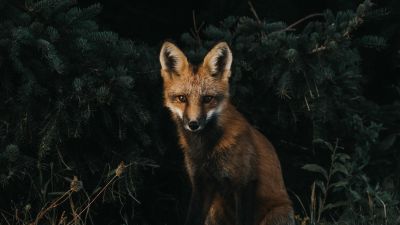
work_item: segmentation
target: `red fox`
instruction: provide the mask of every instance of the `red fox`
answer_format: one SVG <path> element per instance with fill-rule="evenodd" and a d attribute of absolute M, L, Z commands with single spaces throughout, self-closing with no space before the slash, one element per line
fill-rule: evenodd
<path fill-rule="evenodd" d="M 183 148 L 185 164 L 192 186 L 192 193 L 185 225 L 294 225 L 293 208 L 284 184 L 279 160 L 271 143 L 257 130 L 251 126 L 229 101 L 229 78 L 231 74 L 232 54 L 226 42 L 220 42 L 209 51 L 200 65 L 193 65 L 189 63 L 185 55 L 177 46 L 170 42 L 164 42 L 160 52 L 161 73 L 163 80 L 165 106 L 170 110 L 177 127 L 180 144 Z"/>

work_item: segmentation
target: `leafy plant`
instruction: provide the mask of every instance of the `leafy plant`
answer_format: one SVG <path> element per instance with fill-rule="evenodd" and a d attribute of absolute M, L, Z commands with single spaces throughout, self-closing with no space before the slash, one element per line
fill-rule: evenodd
<path fill-rule="evenodd" d="M 297 220 L 309 225 L 326 224 L 349 224 L 353 225 L 380 224 L 388 225 L 389 224 L 398 224 L 400 217 L 398 216 L 400 211 L 399 206 L 398 195 L 394 192 L 382 188 L 379 184 L 372 186 L 370 180 L 366 175 L 353 167 L 358 164 L 354 159 L 347 154 L 342 152 L 344 149 L 338 145 L 339 141 L 338 138 L 334 145 L 320 139 L 314 141 L 314 144 L 321 145 L 323 148 L 328 149 L 330 154 L 329 167 L 317 164 L 305 164 L 302 168 L 308 171 L 318 174 L 318 178 L 311 184 L 310 205 L 307 212 L 302 201 L 304 218 L 298 216 Z M 346 198 L 330 198 L 334 195 L 332 194 L 346 196 Z M 340 215 L 337 219 L 335 215 Z"/>
<path fill-rule="evenodd" d="M 309 213 L 305 212 L 307 217 L 309 218 L 309 223 L 313 225 L 321 222 L 323 213 L 333 209 L 347 205 L 347 201 L 340 200 L 332 202 L 328 202 L 328 195 L 334 192 L 343 191 L 343 187 L 347 187 L 350 174 L 348 169 L 351 159 L 349 155 L 337 150 L 343 150 L 343 148 L 339 146 L 339 140 L 337 139 L 334 145 L 321 139 L 318 139 L 314 140 L 314 144 L 321 145 L 329 151 L 330 157 L 329 167 L 326 170 L 323 166 L 316 164 L 305 164 L 302 168 L 308 171 L 316 173 L 320 175 L 319 178 L 314 181 L 311 187 L 311 199 Z"/>

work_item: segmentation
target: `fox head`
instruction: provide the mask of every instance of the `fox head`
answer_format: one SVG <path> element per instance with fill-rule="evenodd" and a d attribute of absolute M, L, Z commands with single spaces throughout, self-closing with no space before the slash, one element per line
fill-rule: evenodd
<path fill-rule="evenodd" d="M 207 54 L 200 65 L 191 65 L 182 51 L 176 46 L 169 42 L 165 42 L 162 47 L 160 52 L 161 74 L 164 82 L 164 100 L 165 106 L 172 112 L 173 118 L 187 130 L 193 132 L 199 131 L 206 127 L 209 122 L 218 118 L 219 114 L 223 111 L 227 104 L 229 96 L 229 85 L 230 69 L 232 62 L 232 54 L 226 42 L 221 42 L 214 46 Z"/>

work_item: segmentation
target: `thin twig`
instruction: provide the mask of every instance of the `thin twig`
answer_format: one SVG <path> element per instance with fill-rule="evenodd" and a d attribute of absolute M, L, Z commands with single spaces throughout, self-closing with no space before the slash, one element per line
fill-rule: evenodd
<path fill-rule="evenodd" d="M 250 2 L 252 1 L 248 1 L 248 4 L 250 8 L 250 10 L 253 14 L 256 20 L 259 25 L 262 25 L 262 22 L 257 13 L 252 3 Z M 261 31 L 261 37 L 264 38 L 266 37 L 266 33 L 263 31 Z"/>
<path fill-rule="evenodd" d="M 191 29 L 192 34 L 195 38 L 196 39 L 199 46 L 201 46 L 202 42 L 201 44 L 200 32 L 203 26 L 204 26 L 204 22 L 201 23 L 200 26 L 197 26 L 195 12 L 193 9 L 192 13 L 193 27 L 193 29 Z"/>
<path fill-rule="evenodd" d="M 60 162 L 65 166 L 67 170 L 72 171 L 72 168 L 66 164 L 66 162 L 64 160 L 62 153 L 61 153 L 59 148 L 57 147 L 56 147 L 58 155 L 59 155 Z"/>
<path fill-rule="evenodd" d="M 253 14 L 259 24 L 263 23 L 262 22 L 259 17 L 252 3 L 250 2 L 252 1 L 248 1 L 248 4 L 250 8 L 250 10 Z"/>
<path fill-rule="evenodd" d="M 311 111 L 311 109 L 308 102 L 306 95 L 304 95 L 305 102 L 307 107 L 308 111 Z"/>
<path fill-rule="evenodd" d="M 376 198 L 380 201 L 383 206 L 384 215 L 385 225 L 386 225 L 388 224 L 387 213 L 386 205 L 382 199 L 380 198 L 378 197 L 380 196 L 376 196 Z"/>
<path fill-rule="evenodd" d="M 71 190 L 69 190 L 66 192 L 61 196 L 51 203 L 48 207 L 41 210 L 36 217 L 35 221 L 31 224 L 37 225 L 38 223 L 43 217 L 47 212 L 61 204 L 66 200 L 69 198 L 66 198 L 63 200 L 64 197 L 68 195 L 73 191 Z"/>
<path fill-rule="evenodd" d="M 315 79 L 314 81 L 313 79 L 315 88 L 317 95 L 317 97 L 320 97 L 318 88 L 316 84 Z"/>
<path fill-rule="evenodd" d="M 322 13 L 313 13 L 315 14 L 311 14 L 298 20 L 285 28 L 284 29 L 272 32 L 271 33 L 271 34 L 274 33 L 286 32 L 287 31 L 294 30 L 294 27 L 307 20 L 315 17 L 320 17 L 325 15 Z"/>
<path fill-rule="evenodd" d="M 293 23 L 286 28 L 288 30 L 289 30 L 301 23 L 305 21 L 314 17 L 320 17 L 325 15 L 322 13 L 313 13 L 315 14 L 311 14 Z"/>
<path fill-rule="evenodd" d="M 7 218 L 6 217 L 2 212 L 1 214 L 2 216 L 7 223 L 9 225 L 11 225 Z"/>

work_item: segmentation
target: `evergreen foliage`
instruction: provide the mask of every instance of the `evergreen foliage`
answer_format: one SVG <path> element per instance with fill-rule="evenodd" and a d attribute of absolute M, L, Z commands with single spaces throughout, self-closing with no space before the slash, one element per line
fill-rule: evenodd
<path fill-rule="evenodd" d="M 1 75 L 0 88 L 0 122 L 0 180 L 2 196 L 0 202 L 3 210 L 11 211 L 29 205 L 34 205 L 30 214 L 34 215 L 45 203 L 57 196 L 56 192 L 61 192 L 68 189 L 68 180 L 75 174 L 82 181 L 86 191 L 90 194 L 96 190 L 102 181 L 108 177 L 108 173 L 122 161 L 129 165 L 128 175 L 123 177 L 114 188 L 111 195 L 106 195 L 105 201 L 122 202 L 128 197 L 133 201 L 136 194 L 136 185 L 141 182 L 136 170 L 152 162 L 143 158 L 140 153 L 152 146 L 150 135 L 153 129 L 150 120 L 149 108 L 144 106 L 141 82 L 146 79 L 154 78 L 155 52 L 144 45 L 120 38 L 118 34 L 100 29 L 94 19 L 100 12 L 101 6 L 97 4 L 84 8 L 78 7 L 74 1 L 66 0 L 16 1 L 0 0 L 0 71 Z M 125 204 L 115 205 L 122 209 Z"/>
<path fill-rule="evenodd" d="M 96 19 L 102 8 L 99 4 L 80 7 L 72 0 L 0 0 L 0 224 L 178 224 L 183 221 L 189 184 L 181 177 L 183 169 L 173 125 L 162 107 L 161 85 L 157 47 L 119 37 L 117 33 L 101 29 Z M 379 76 L 368 69 L 366 53 L 374 55 L 387 50 L 392 45 L 388 36 L 368 29 L 374 21 L 389 14 L 388 9 L 376 9 L 370 0 L 366 0 L 354 10 L 327 11 L 308 16 L 290 25 L 284 22 L 260 19 L 253 8 L 254 18 L 229 16 L 218 24 L 194 28 L 194 32 L 182 34 L 180 43 L 191 62 L 198 63 L 215 43 L 222 40 L 227 41 L 233 51 L 231 86 L 232 102 L 254 125 L 269 137 L 278 151 L 299 224 L 399 224 L 400 156 L 400 80 L 396 78 L 391 84 L 390 99 L 384 102 L 375 101 L 367 92 Z M 80 209 L 84 216 L 76 216 Z M 397 63 L 400 69 L 400 54 Z M 384 89 L 376 85 L 379 92 Z M 102 202 L 93 205 L 94 200 Z"/>

